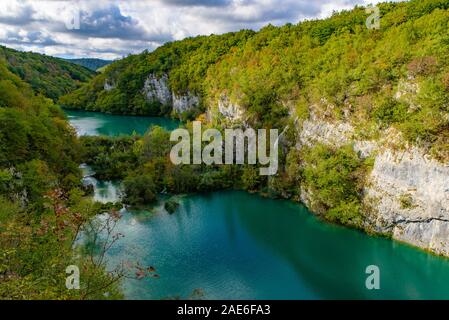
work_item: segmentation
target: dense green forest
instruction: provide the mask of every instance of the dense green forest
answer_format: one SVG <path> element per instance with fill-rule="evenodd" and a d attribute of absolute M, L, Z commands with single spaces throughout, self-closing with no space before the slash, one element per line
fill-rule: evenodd
<path fill-rule="evenodd" d="M 34 92 L 31 86 L 10 71 L 6 62 L 0 57 L 0 299 L 103 299 L 106 290 L 114 297 L 120 297 L 120 293 L 114 285 L 117 274 L 106 274 L 103 264 L 99 264 L 90 258 L 89 254 L 79 255 L 73 248 L 74 241 L 81 227 L 98 214 L 110 208 L 94 203 L 85 196 L 80 182 L 81 176 L 79 168 L 81 147 L 73 129 L 69 125 L 62 110 L 50 99 Z M 67 290 L 65 286 L 66 268 L 70 263 L 84 269 L 88 284 L 80 290 Z"/>
<path fill-rule="evenodd" d="M 87 68 L 93 71 L 97 71 L 102 68 L 112 63 L 112 61 L 110 60 L 106 60 L 91 58 L 83 58 L 79 59 L 65 59 L 70 62 Z"/>
<path fill-rule="evenodd" d="M 81 83 L 85 82 L 93 77 L 95 73 L 88 69 L 58 58 L 30 52 L 22 52 L 0 46 L 0 59 L 6 62 L 9 70 L 26 82 L 31 85 L 32 89 L 36 92 L 42 93 L 43 95 L 56 101 L 59 97 L 68 93 L 79 87 Z"/>

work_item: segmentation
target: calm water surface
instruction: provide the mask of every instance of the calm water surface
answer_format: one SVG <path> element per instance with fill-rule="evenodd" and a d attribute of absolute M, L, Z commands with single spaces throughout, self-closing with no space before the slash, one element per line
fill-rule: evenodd
<path fill-rule="evenodd" d="M 104 135 L 109 136 L 130 135 L 134 133 L 142 135 L 152 126 L 155 125 L 171 130 L 177 128 L 180 122 L 172 119 L 160 117 L 146 117 L 128 116 L 112 115 L 96 112 L 92 112 L 73 110 L 65 110 L 69 120 L 72 125 L 77 131 L 78 135 Z"/>

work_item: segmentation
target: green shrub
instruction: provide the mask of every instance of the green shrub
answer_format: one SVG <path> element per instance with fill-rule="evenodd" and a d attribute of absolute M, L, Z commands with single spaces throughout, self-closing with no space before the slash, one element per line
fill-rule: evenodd
<path fill-rule="evenodd" d="M 408 110 L 408 106 L 406 103 L 400 102 L 392 98 L 386 98 L 373 110 L 372 115 L 376 120 L 382 123 L 387 126 L 396 123 L 401 123 L 405 121 L 409 117 Z"/>
<path fill-rule="evenodd" d="M 142 205 L 147 205 L 152 203 L 157 200 L 156 193 L 156 187 L 151 176 L 147 175 L 139 175 L 135 176 L 129 176 L 123 181 L 124 191 L 125 195 L 123 201 L 128 204 L 135 206 Z"/>
<path fill-rule="evenodd" d="M 400 196 L 399 201 L 402 209 L 410 209 L 414 207 L 414 204 L 412 196 L 409 194 L 405 193 Z"/>
<path fill-rule="evenodd" d="M 165 210 L 169 213 L 172 214 L 178 209 L 179 205 L 179 203 L 173 200 L 167 200 L 164 205 Z"/>
<path fill-rule="evenodd" d="M 262 179 L 262 177 L 259 172 L 259 168 L 256 166 L 247 165 L 249 166 L 244 166 L 241 178 L 243 188 L 246 190 L 251 191 L 257 191 L 260 186 Z"/>
<path fill-rule="evenodd" d="M 361 205 L 359 199 L 355 199 L 351 201 L 343 201 L 338 205 L 328 210 L 325 215 L 327 219 L 333 221 L 337 221 L 343 224 L 348 225 L 360 226 L 362 222 L 361 209 Z"/>
<path fill-rule="evenodd" d="M 343 223 L 350 223 L 356 225 L 360 222 L 360 198 L 359 181 L 362 177 L 358 171 L 362 168 L 362 164 L 353 150 L 351 145 L 335 149 L 322 145 L 318 145 L 308 149 L 303 152 L 303 158 L 305 162 L 303 171 L 304 183 L 306 187 L 310 189 L 316 208 L 321 211 L 329 219 Z"/>

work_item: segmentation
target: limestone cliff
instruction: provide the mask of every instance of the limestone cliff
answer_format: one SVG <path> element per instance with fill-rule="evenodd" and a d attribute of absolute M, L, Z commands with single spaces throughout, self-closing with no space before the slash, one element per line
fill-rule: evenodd
<path fill-rule="evenodd" d="M 169 84 L 168 75 L 164 74 L 162 77 L 158 77 L 154 74 L 150 74 L 146 80 L 143 89 L 143 93 L 147 101 L 154 102 L 158 102 L 165 106 L 171 106 L 174 112 L 178 114 L 188 111 L 195 108 L 199 106 L 200 100 L 197 96 L 189 92 L 185 94 L 177 94 L 170 89 Z"/>
<path fill-rule="evenodd" d="M 115 83 L 111 81 L 108 79 L 106 79 L 104 83 L 104 87 L 103 87 L 105 91 L 110 91 L 116 88 L 116 87 Z"/>
<path fill-rule="evenodd" d="M 378 232 L 389 234 L 394 238 L 434 252 L 438 254 L 449 255 L 449 166 L 432 159 L 421 150 L 413 147 L 406 150 L 398 151 L 387 149 L 380 151 L 376 157 L 374 167 L 370 175 L 366 188 L 365 203 L 373 209 L 367 217 L 366 223 Z"/>
<path fill-rule="evenodd" d="M 164 75 L 158 79 L 154 74 L 150 74 L 146 80 L 144 85 L 143 92 L 147 100 L 152 102 L 157 101 L 164 105 L 172 105 L 172 94 L 169 88 L 168 81 L 168 76 Z"/>
<path fill-rule="evenodd" d="M 200 101 L 198 97 L 194 95 L 189 92 L 185 93 L 187 94 L 182 95 L 178 95 L 174 93 L 172 94 L 173 106 L 173 110 L 177 113 L 179 114 L 193 109 L 199 106 Z"/>
<path fill-rule="evenodd" d="M 233 121 L 231 122 L 240 121 L 243 119 L 244 112 L 243 108 L 236 103 L 233 103 L 227 95 L 223 94 L 222 94 L 219 99 L 217 104 L 218 106 L 218 110 L 222 116 L 223 116 L 227 119 Z"/>

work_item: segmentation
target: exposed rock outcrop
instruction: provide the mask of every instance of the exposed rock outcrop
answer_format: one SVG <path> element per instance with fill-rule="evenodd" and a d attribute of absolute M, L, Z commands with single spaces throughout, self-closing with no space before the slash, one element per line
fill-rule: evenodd
<path fill-rule="evenodd" d="M 374 153 L 378 148 L 378 143 L 374 141 L 360 140 L 354 142 L 353 147 L 354 150 L 362 160 L 369 157 L 373 155 Z"/>
<path fill-rule="evenodd" d="M 305 120 L 302 125 L 299 136 L 299 145 L 311 146 L 317 143 L 321 143 L 336 146 L 336 147 L 344 145 L 350 142 L 353 135 L 354 128 L 350 124 L 342 122 L 337 122 L 333 123 L 320 120 Z"/>
<path fill-rule="evenodd" d="M 218 111 L 227 119 L 231 121 L 239 121 L 243 119 L 244 111 L 242 107 L 235 103 L 232 103 L 228 96 L 226 95 L 221 95 L 218 101 Z"/>
<path fill-rule="evenodd" d="M 199 106 L 200 101 L 199 97 L 194 95 L 189 92 L 183 95 L 178 95 L 171 91 L 168 80 L 168 77 L 165 73 L 162 77 L 158 77 L 154 74 L 150 74 L 146 80 L 143 89 L 143 93 L 147 100 L 151 102 L 158 102 L 165 106 L 172 106 L 174 111 L 177 113 L 181 113 L 190 110 Z"/>
<path fill-rule="evenodd" d="M 394 96 L 395 99 L 401 101 L 408 103 L 411 109 L 414 110 L 418 108 L 419 108 L 419 106 L 416 100 L 416 96 L 419 92 L 420 88 L 417 82 L 413 81 L 413 79 L 411 79 L 405 80 L 403 79 L 399 81 L 397 90 Z"/>
<path fill-rule="evenodd" d="M 376 156 L 374 167 L 370 175 L 366 189 L 365 203 L 373 210 L 367 216 L 369 225 L 373 227 L 376 232 L 391 234 L 393 238 L 404 241 L 439 254 L 449 255 L 449 165 L 445 165 L 432 159 L 415 147 L 404 151 L 385 150 Z"/>
<path fill-rule="evenodd" d="M 158 79 L 154 74 L 150 74 L 146 80 L 144 85 L 143 92 L 147 100 L 151 102 L 155 101 L 159 102 L 163 105 L 172 105 L 172 94 L 169 88 L 168 81 L 168 76 L 164 75 Z"/>
<path fill-rule="evenodd" d="M 177 113 L 182 113 L 184 112 L 195 108 L 198 107 L 200 102 L 198 97 L 194 95 L 189 92 L 186 93 L 188 94 L 183 95 L 179 95 L 179 96 L 174 93 L 173 94 L 173 110 Z"/>
<path fill-rule="evenodd" d="M 112 81 L 111 81 L 108 79 L 106 79 L 104 85 L 104 90 L 106 91 L 110 91 L 116 88 L 116 84 Z"/>

